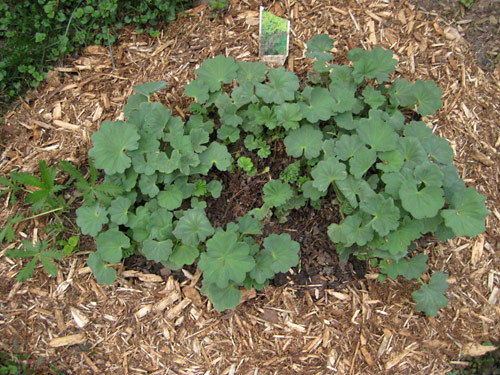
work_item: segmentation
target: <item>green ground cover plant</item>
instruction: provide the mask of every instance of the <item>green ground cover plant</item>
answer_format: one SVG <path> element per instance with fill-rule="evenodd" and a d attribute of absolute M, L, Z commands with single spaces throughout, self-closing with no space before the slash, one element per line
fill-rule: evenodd
<path fill-rule="evenodd" d="M 183 0 L 145 0 L 139 1 L 119 0 L 8 0 L 0 4 L 0 68 L 0 104 L 4 106 L 19 95 L 28 87 L 36 87 L 45 77 L 47 71 L 61 58 L 67 56 L 79 48 L 91 44 L 113 45 L 117 38 L 117 31 L 126 25 L 134 25 L 138 32 L 146 31 L 152 36 L 158 36 L 157 23 L 174 20 L 176 13 L 190 5 L 191 1 Z"/>
<path fill-rule="evenodd" d="M 197 78 L 186 85 L 185 95 L 196 100 L 189 108 L 190 116 L 183 121 L 160 103 L 152 101 L 152 94 L 168 86 L 164 81 L 138 85 L 124 108 L 125 121 L 105 121 L 92 136 L 93 147 L 89 150 L 90 170 L 88 179 L 68 163 L 60 165 L 82 192 L 84 203 L 76 212 L 81 233 L 95 237 L 97 249 L 86 261 L 99 282 L 110 284 L 116 279 L 116 272 L 111 265 L 136 252 L 173 270 L 196 263 L 203 274 L 202 291 L 218 310 L 235 308 L 241 300 L 240 287 L 262 289 L 278 272 L 286 272 L 299 262 L 300 245 L 284 232 L 263 236 L 263 223 L 274 216 L 281 222 L 286 221 L 290 212 L 308 205 L 318 210 L 337 205 L 341 218 L 324 229 L 336 247 L 341 261 L 353 256 L 379 266 L 381 277 L 416 279 L 422 284 L 413 294 L 416 309 L 433 316 L 449 302 L 444 294 L 448 286 L 445 272 L 428 270 L 427 257 L 413 245 L 422 235 L 431 234 L 443 241 L 456 236 L 475 236 L 485 230 L 485 198 L 472 187 L 466 187 L 453 163 L 453 151 L 446 140 L 435 135 L 425 123 L 411 118 L 433 114 L 441 105 L 441 91 L 433 81 L 411 83 L 403 78 L 389 79 L 397 64 L 391 52 L 378 47 L 370 51 L 355 49 L 349 52 L 350 65 L 332 64 L 333 41 L 326 35 L 317 35 L 309 42 L 307 55 L 314 60 L 314 69 L 302 86 L 297 75 L 282 68 L 269 68 L 262 62 L 243 62 L 221 56 L 205 61 L 197 71 Z M 262 205 L 222 227 L 214 227 L 207 216 L 207 202 L 219 198 L 224 187 L 217 177 L 243 170 L 247 178 L 255 174 L 268 179 L 262 190 Z M 265 161 L 273 151 L 272 142 L 281 142 L 291 161 L 284 164 L 278 178 L 272 178 L 268 168 L 256 172 L 257 158 Z M 233 143 L 245 148 L 252 157 L 230 152 Z M 422 280 L 424 272 L 431 276 L 427 284 Z M 99 179 L 97 169 L 103 170 L 104 180 Z"/>

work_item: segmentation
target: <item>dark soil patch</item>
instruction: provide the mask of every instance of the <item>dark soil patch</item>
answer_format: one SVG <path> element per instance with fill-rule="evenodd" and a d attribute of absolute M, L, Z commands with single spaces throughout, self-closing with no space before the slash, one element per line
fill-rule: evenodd
<path fill-rule="evenodd" d="M 321 210 L 316 210 L 308 204 L 302 208 L 290 210 L 286 221 L 282 223 L 275 215 L 264 219 L 263 234 L 260 241 L 271 234 L 288 233 L 292 239 L 300 244 L 299 265 L 292 268 L 289 272 L 277 274 L 270 284 L 276 286 L 287 284 L 294 285 L 302 289 L 310 289 L 310 293 L 313 298 L 322 298 L 325 289 L 333 289 L 358 278 L 362 279 L 366 272 L 366 263 L 354 259 L 347 264 L 340 264 L 334 244 L 327 235 L 327 228 L 333 222 L 338 223 L 341 219 L 337 207 L 333 202 L 336 196 L 332 193 L 323 198 Z M 278 179 L 285 168 L 296 160 L 287 155 L 282 138 L 271 142 L 272 155 L 265 159 L 258 157 L 256 151 L 249 152 L 244 148 L 242 140 L 230 145 L 229 150 L 236 160 L 237 155 L 250 157 L 257 168 L 257 175 L 252 177 L 237 168 L 232 172 L 216 172 L 214 177 L 223 184 L 221 196 L 217 199 L 208 198 L 206 212 L 208 218 L 214 227 L 225 228 L 228 223 L 235 222 L 254 208 L 262 206 L 263 186 L 271 179 Z M 172 271 L 165 269 L 162 265 L 136 255 L 125 259 L 125 268 L 150 273 L 154 273 L 166 277 L 173 275 L 181 282 L 187 279 L 182 271 Z M 195 273 L 196 266 L 183 267 L 190 273 Z M 270 172 L 260 173 L 268 166 Z"/>
<path fill-rule="evenodd" d="M 500 1 L 496 0 L 476 0 L 469 9 L 460 4 L 459 0 L 413 0 L 412 3 L 425 11 L 439 15 L 457 29 L 460 33 L 472 45 L 479 66 L 486 71 L 493 71 L 500 63 Z"/>

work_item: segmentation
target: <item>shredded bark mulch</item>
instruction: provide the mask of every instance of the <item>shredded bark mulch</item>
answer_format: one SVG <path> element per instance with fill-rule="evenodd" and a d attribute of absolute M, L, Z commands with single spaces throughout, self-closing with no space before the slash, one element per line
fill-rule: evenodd
<path fill-rule="evenodd" d="M 477 353 L 484 341 L 496 343 L 500 334 L 500 306 L 498 300 L 500 277 L 499 147 L 500 71 L 497 64 L 486 68 L 475 61 L 474 45 L 467 41 L 466 23 L 454 24 L 437 12 L 418 8 L 413 2 L 388 0 L 327 1 L 309 0 L 263 1 L 268 10 L 291 20 L 291 46 L 286 68 L 303 77 L 313 64 L 304 56 L 306 42 L 318 33 L 328 33 L 335 41 L 336 64 L 347 63 L 347 51 L 355 47 L 372 48 L 377 45 L 393 50 L 399 62 L 395 76 L 410 79 L 433 79 L 443 91 L 443 109 L 423 119 L 439 135 L 448 139 L 455 150 L 455 162 L 464 180 L 487 197 L 487 205 L 492 214 L 486 219 L 486 232 L 476 238 L 458 238 L 442 243 L 429 238 L 421 244 L 430 261 L 430 269 L 449 272 L 449 305 L 433 318 L 415 311 L 411 295 L 419 282 L 400 279 L 378 283 L 376 270 L 359 263 L 340 265 L 324 226 L 337 214 L 317 213 L 312 222 L 312 212 L 294 216 L 280 228 L 302 243 L 303 267 L 276 279 L 273 285 L 260 292 L 247 291 L 242 304 L 232 312 L 217 313 L 199 292 L 200 273 L 191 267 L 173 274 L 135 258 L 126 266 L 117 264 L 118 280 L 111 286 L 97 285 L 84 260 L 95 245 L 87 239 L 80 244 L 80 252 L 61 261 L 57 278 L 48 277 L 40 268 L 26 284 L 14 282 L 22 262 L 0 256 L 0 350 L 13 352 L 15 344 L 20 351 L 56 364 L 56 368 L 68 374 L 116 373 L 131 374 L 443 374 L 462 362 L 461 355 Z M 216 17 L 206 3 L 194 8 L 163 29 L 159 38 L 151 38 L 125 29 L 112 53 L 115 70 L 107 47 L 89 46 L 78 56 L 61 64 L 50 81 L 40 87 L 6 115 L 1 137 L 4 141 L 0 166 L 1 175 L 16 169 L 36 172 L 39 159 L 51 165 L 66 159 L 84 168 L 92 134 L 102 121 L 123 119 L 122 108 L 136 84 L 165 79 L 170 85 L 155 97 L 183 118 L 191 101 L 182 94 L 185 84 L 195 77 L 194 70 L 206 59 L 222 54 L 241 60 L 258 61 L 258 1 L 231 1 L 231 7 Z M 224 224 L 254 205 L 258 197 L 243 193 L 219 207 L 210 219 Z M 21 239 L 45 238 L 48 219 L 42 216 L 18 228 Z M 226 175 L 223 183 L 236 191 L 261 188 L 262 183 Z M 27 208 L 8 205 L 2 200 L 1 227 L 10 216 Z M 277 230 L 271 220 L 265 230 Z"/>

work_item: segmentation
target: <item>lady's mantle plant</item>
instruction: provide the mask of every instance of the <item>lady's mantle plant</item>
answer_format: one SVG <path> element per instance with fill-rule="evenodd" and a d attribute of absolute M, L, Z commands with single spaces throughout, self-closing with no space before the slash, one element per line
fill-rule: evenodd
<path fill-rule="evenodd" d="M 400 276 L 418 279 L 427 269 L 427 255 L 409 253 L 413 241 L 430 232 L 442 240 L 458 236 L 474 236 L 484 231 L 485 200 L 473 187 L 466 188 L 452 162 L 453 152 L 447 141 L 437 136 L 421 121 L 408 121 L 402 111 L 415 110 L 421 116 L 433 114 L 441 105 L 441 92 L 432 81 L 411 83 L 404 79 L 395 79 L 391 85 L 389 77 L 396 65 L 391 52 L 378 47 L 371 51 L 353 50 L 347 54 L 353 66 L 331 64 L 333 42 L 327 35 L 317 35 L 308 44 L 308 56 L 316 61 L 308 83 L 301 88 L 298 77 L 282 68 L 268 69 L 264 63 L 240 62 L 221 56 L 205 61 L 196 72 L 198 77 L 186 86 L 184 94 L 194 99 L 189 120 L 184 122 L 159 103 L 151 102 L 151 93 L 166 87 L 166 82 L 155 82 L 137 86 L 124 109 L 126 121 L 104 122 L 92 138 L 94 147 L 88 152 L 96 167 L 105 170 L 105 185 L 120 187 L 87 201 L 76 211 L 82 232 L 96 237 L 97 251 L 89 256 L 88 263 L 99 282 L 110 283 L 117 277 L 114 269 L 108 266 L 135 252 L 175 269 L 196 262 L 203 273 L 203 291 L 219 310 L 233 308 L 240 302 L 240 286 L 262 288 L 278 272 L 285 272 L 298 262 L 299 245 L 286 234 L 273 234 L 261 240 L 262 221 L 274 214 L 284 221 L 289 211 L 310 204 L 317 209 L 329 204 L 338 204 L 343 220 L 326 228 L 343 261 L 352 255 L 362 259 L 378 259 L 381 273 L 393 278 Z M 235 162 L 227 146 L 241 140 L 252 157 L 265 158 L 273 151 L 270 147 L 271 140 L 282 139 L 288 155 L 296 161 L 284 166 L 279 179 L 271 179 L 263 186 L 263 204 L 224 228 L 214 228 L 206 216 L 204 197 L 218 198 L 223 187 L 213 176 L 214 169 L 229 173 L 239 167 L 252 175 L 256 173 L 251 157 L 243 156 Z M 433 315 L 446 304 L 447 274 L 435 271 L 429 282 L 413 293 L 417 309 Z M 227 84 L 237 82 L 229 92 Z"/>

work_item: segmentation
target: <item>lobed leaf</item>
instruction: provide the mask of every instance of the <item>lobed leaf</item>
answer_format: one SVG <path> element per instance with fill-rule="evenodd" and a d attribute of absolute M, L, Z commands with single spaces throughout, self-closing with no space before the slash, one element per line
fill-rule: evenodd
<path fill-rule="evenodd" d="M 468 236 L 473 237 L 485 231 L 485 225 L 484 220 L 490 213 L 485 206 L 486 197 L 479 194 L 475 188 L 470 187 L 466 189 L 455 193 L 451 201 L 451 207 L 442 211 L 441 214 L 445 221 L 446 226 L 452 229 L 455 235 L 460 236 Z"/>
<path fill-rule="evenodd" d="M 92 206 L 83 206 L 76 210 L 77 217 L 76 221 L 81 230 L 83 234 L 89 234 L 95 237 L 101 230 L 103 225 L 108 223 L 107 209 L 103 207 L 97 203 Z"/>
<path fill-rule="evenodd" d="M 122 232 L 116 229 L 111 229 L 106 231 L 99 234 L 96 239 L 97 245 L 97 253 L 103 261 L 107 261 L 111 263 L 116 263 L 122 260 L 122 249 L 130 247 L 130 241 L 128 237 Z"/>
<path fill-rule="evenodd" d="M 286 101 L 292 101 L 295 97 L 295 93 L 299 87 L 299 81 L 297 76 L 291 72 L 286 72 L 283 67 L 270 69 L 268 76 L 269 78 L 269 83 L 265 84 L 256 84 L 256 95 L 263 99 L 265 103 L 269 103 L 282 104 Z"/>
<path fill-rule="evenodd" d="M 346 169 L 345 165 L 333 157 L 321 161 L 312 169 L 311 174 L 313 178 L 313 186 L 322 192 L 327 192 L 329 185 L 335 181 L 344 180 L 347 176 Z"/>
<path fill-rule="evenodd" d="M 212 59 L 205 60 L 201 66 L 194 72 L 198 75 L 198 79 L 206 84 L 211 92 L 214 92 L 220 89 L 222 84 L 230 83 L 237 75 L 238 66 L 232 57 L 227 58 L 221 55 L 219 55 Z"/>
<path fill-rule="evenodd" d="M 293 193 L 291 188 L 288 183 L 283 183 L 278 180 L 271 180 L 265 184 L 263 188 L 263 199 L 264 203 L 271 207 L 276 207 L 280 206 L 284 204 L 292 197 Z"/>
<path fill-rule="evenodd" d="M 123 173 L 131 164 L 131 159 L 125 152 L 137 149 L 139 145 L 138 141 L 140 137 L 134 125 L 122 121 L 110 122 L 106 121 L 101 124 L 100 129 L 91 136 L 94 146 L 88 153 L 90 157 L 94 158 L 96 168 L 104 169 L 105 173 L 111 175 L 117 173 Z"/>
<path fill-rule="evenodd" d="M 448 275 L 441 271 L 438 271 L 433 274 L 429 283 L 424 285 L 418 290 L 412 293 L 412 295 L 416 303 L 415 309 L 418 311 L 422 311 L 431 316 L 436 316 L 439 309 L 446 306 L 448 304 L 448 300 L 444 295 L 444 293 L 448 287 L 446 280 Z"/>
<path fill-rule="evenodd" d="M 102 259 L 98 254 L 94 252 L 95 253 L 91 253 L 87 259 L 87 263 L 99 283 L 110 285 L 116 280 L 116 271 L 112 268 L 107 266 Z"/>
<path fill-rule="evenodd" d="M 320 130 L 313 128 L 313 126 L 308 124 L 292 131 L 285 137 L 284 142 L 288 154 L 299 159 L 303 154 L 308 160 L 319 156 L 321 151 L 323 134 Z"/>
<path fill-rule="evenodd" d="M 206 216 L 205 212 L 199 209 L 192 209 L 185 211 L 184 216 L 178 221 L 173 233 L 175 237 L 181 240 L 185 245 L 192 246 L 196 246 L 214 233 L 214 229 Z"/>
<path fill-rule="evenodd" d="M 206 253 L 201 253 L 198 266 L 203 272 L 204 281 L 210 283 L 214 283 L 220 288 L 225 288 L 229 285 L 230 281 L 240 284 L 244 281 L 247 272 L 254 268 L 255 262 L 253 258 L 249 254 L 249 245 L 243 242 L 239 242 L 237 234 L 233 232 L 219 232 L 206 242 Z"/>

